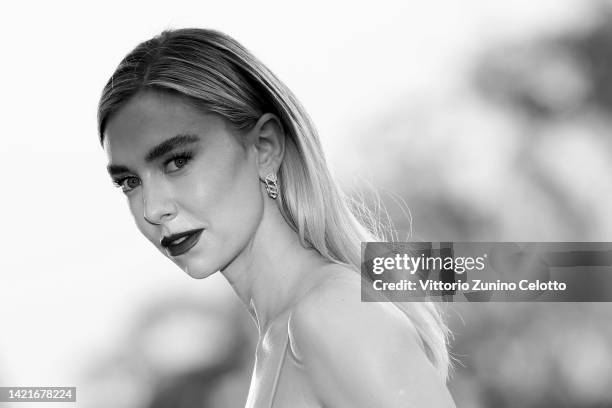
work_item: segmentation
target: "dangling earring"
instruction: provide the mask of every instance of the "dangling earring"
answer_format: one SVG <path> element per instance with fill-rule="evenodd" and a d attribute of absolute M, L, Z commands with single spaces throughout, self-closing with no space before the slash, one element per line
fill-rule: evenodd
<path fill-rule="evenodd" d="M 277 182 L 278 182 L 277 176 L 273 173 L 269 173 L 265 178 L 266 190 L 270 198 L 275 199 L 277 198 L 278 194 L 278 186 Z"/>

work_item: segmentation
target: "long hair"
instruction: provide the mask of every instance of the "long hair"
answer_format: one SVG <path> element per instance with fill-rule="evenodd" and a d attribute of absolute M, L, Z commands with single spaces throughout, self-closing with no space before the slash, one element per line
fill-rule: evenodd
<path fill-rule="evenodd" d="M 314 247 L 320 254 L 331 261 L 360 270 L 361 241 L 388 241 L 381 223 L 367 211 L 354 206 L 355 202 L 341 192 L 330 174 L 316 130 L 304 109 L 288 88 L 268 69 L 240 44 L 229 36 L 213 30 L 191 29 L 166 30 L 154 38 L 140 44 L 122 60 L 103 90 L 98 109 L 98 131 L 101 142 L 109 118 L 137 93 L 144 90 L 153 90 L 180 95 L 203 111 L 220 115 L 239 130 L 246 130 L 253 126 L 264 113 L 273 113 L 279 117 L 287 139 L 285 155 L 279 170 L 279 208 L 284 218 L 297 233 L 303 247 Z M 416 327 L 428 358 L 446 380 L 450 360 L 447 348 L 448 330 L 437 307 L 432 302 L 409 302 L 395 305 L 407 314 Z"/>

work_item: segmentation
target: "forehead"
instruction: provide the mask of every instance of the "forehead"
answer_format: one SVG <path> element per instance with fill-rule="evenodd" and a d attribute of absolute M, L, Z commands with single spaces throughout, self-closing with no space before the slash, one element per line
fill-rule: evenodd
<path fill-rule="evenodd" d="M 131 99 L 120 109 L 111 116 L 107 123 L 104 133 L 104 148 L 111 161 L 116 162 L 134 158 L 133 153 L 142 152 L 178 134 L 205 134 L 209 131 L 216 128 L 225 128 L 224 121 L 218 116 L 201 112 L 178 96 L 150 91 L 146 91 L 136 95 Z"/>

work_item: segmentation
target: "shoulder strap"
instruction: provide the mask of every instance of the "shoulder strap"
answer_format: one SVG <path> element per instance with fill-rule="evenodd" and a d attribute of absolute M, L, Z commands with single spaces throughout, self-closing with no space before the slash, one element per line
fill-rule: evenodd
<path fill-rule="evenodd" d="M 289 319 L 287 318 L 287 323 L 285 340 L 283 348 L 282 356 L 278 365 L 275 375 L 271 396 L 269 407 L 272 408 L 273 406 L 281 373 L 287 353 L 289 344 L 289 334 L 288 327 Z M 287 313 L 288 317 L 291 314 Z"/>

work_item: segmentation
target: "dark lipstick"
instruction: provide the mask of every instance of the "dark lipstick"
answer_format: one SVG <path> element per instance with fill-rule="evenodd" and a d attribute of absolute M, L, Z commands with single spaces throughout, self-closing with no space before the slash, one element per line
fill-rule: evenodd
<path fill-rule="evenodd" d="M 183 232 L 175 234 L 162 238 L 161 242 L 161 246 L 167 249 L 171 256 L 178 256 L 185 253 L 191 249 L 192 247 L 196 245 L 204 229 L 194 229 Z M 182 240 L 182 238 L 186 238 Z"/>

